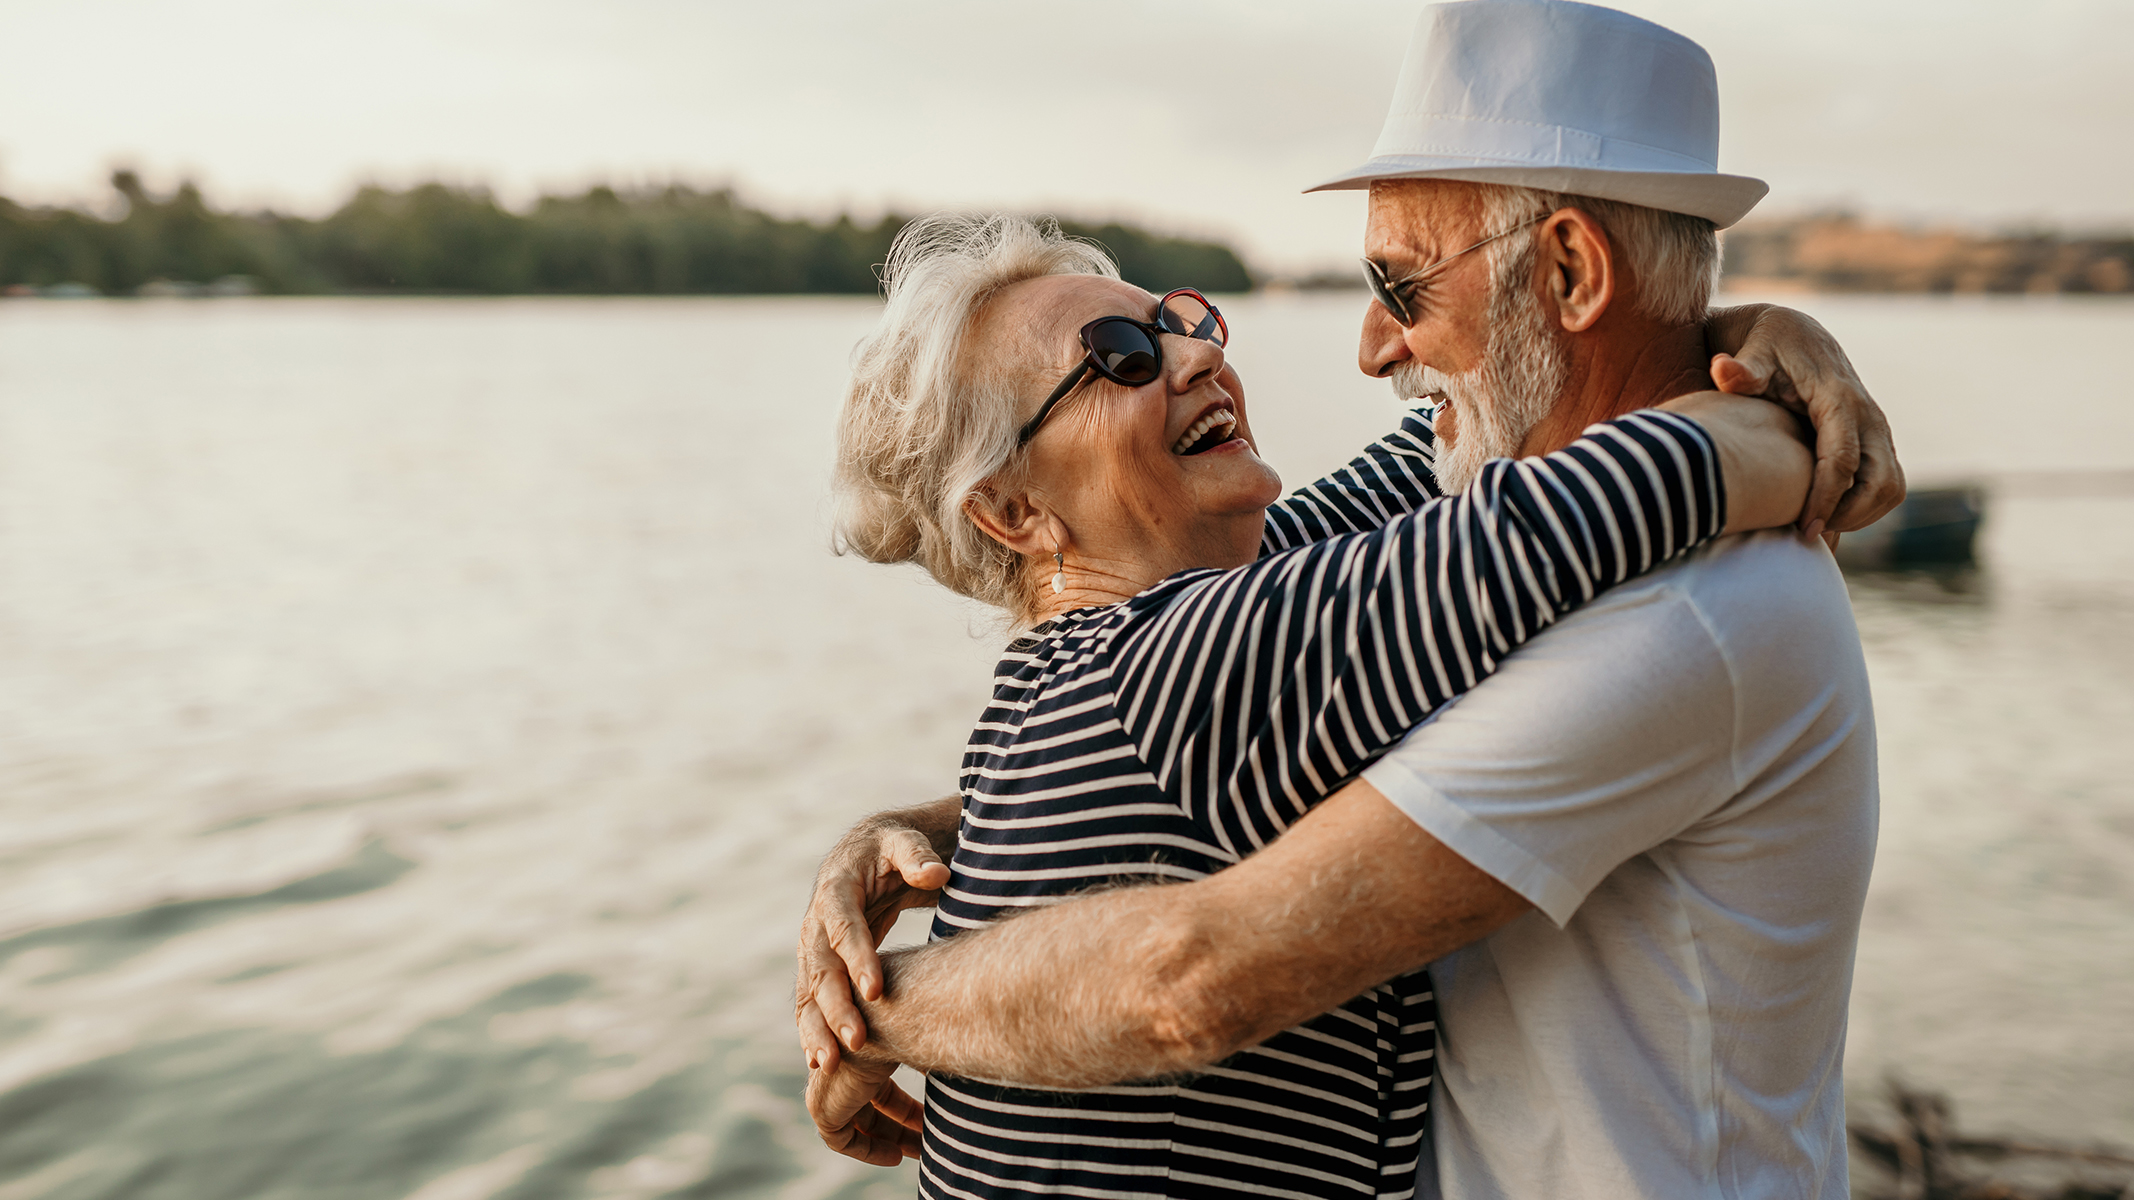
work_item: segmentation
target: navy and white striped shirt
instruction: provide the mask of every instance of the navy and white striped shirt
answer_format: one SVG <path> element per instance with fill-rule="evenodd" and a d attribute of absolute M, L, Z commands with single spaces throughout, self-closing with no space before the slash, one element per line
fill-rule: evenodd
<path fill-rule="evenodd" d="M 943 938 L 1098 885 L 1203 878 L 1258 850 L 1400 739 L 1435 708 L 1479 682 L 1516 646 L 1599 592 L 1718 534 L 1726 519 L 1716 449 L 1696 424 L 1649 410 L 1592 428 L 1574 445 L 1541 459 L 1493 462 L 1463 495 L 1438 497 L 1429 416 L 1419 412 L 1348 465 L 1270 508 L 1261 559 L 1245 568 L 1183 571 L 1122 604 L 1071 611 L 1038 626 L 1009 645 L 963 764 L 963 822 L 933 932 Z M 1007 1197 L 1410 1197 L 1435 1053 L 1435 1010 L 1426 975 L 1398 978 L 1188 1079 L 1063 1092 L 1006 1087 L 936 1073 L 928 1080 L 921 1195 L 937 1200 Z"/>

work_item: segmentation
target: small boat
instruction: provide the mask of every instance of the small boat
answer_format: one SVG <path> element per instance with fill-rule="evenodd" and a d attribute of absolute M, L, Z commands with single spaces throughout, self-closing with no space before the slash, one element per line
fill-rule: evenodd
<path fill-rule="evenodd" d="M 1985 511 L 1985 491 L 1978 486 L 1913 490 L 1897 508 L 1865 529 L 1842 535 L 1836 554 L 1839 563 L 1847 569 L 1870 570 L 1967 564 L 1974 561 L 1975 536 Z"/>

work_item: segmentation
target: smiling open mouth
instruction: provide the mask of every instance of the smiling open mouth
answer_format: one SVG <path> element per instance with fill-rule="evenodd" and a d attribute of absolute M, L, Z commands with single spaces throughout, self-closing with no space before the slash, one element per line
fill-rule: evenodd
<path fill-rule="evenodd" d="M 1227 409 L 1215 409 L 1204 415 L 1185 431 L 1172 448 L 1172 453 L 1181 456 L 1191 456 L 1203 453 L 1233 438 L 1236 425 L 1235 415 Z"/>

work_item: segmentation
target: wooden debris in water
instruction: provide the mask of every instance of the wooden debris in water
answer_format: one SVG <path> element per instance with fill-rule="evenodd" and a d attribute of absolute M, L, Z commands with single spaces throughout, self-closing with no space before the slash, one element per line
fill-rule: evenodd
<path fill-rule="evenodd" d="M 1870 1200 L 2134 1200 L 2134 1153 L 2114 1148 L 2079 1148 L 2024 1139 L 1959 1133 L 1955 1130 L 1950 1103 L 1945 1096 L 1912 1089 L 1892 1078 L 1887 1084 L 1894 1125 L 1884 1129 L 1857 1122 L 1848 1130 L 1862 1158 L 1880 1169 L 1881 1179 L 1855 1181 L 1855 1194 Z"/>

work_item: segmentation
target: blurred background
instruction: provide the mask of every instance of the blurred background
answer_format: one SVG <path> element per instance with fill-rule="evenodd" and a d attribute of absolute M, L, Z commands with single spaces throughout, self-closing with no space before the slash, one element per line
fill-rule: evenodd
<path fill-rule="evenodd" d="M 913 1174 L 851 1165 L 814 1142 L 790 1029 L 791 940 L 818 855 L 859 814 L 947 792 L 1000 642 L 997 623 L 914 573 L 831 556 L 824 513 L 831 427 L 852 348 L 876 317 L 872 268 L 907 215 L 944 207 L 1049 213 L 1114 250 L 1136 283 L 1219 290 L 1266 454 L 1292 483 L 1317 475 L 1397 419 L 1391 395 L 1354 370 L 1361 194 L 1298 194 L 1369 153 L 1419 4 L 1382 2 L 1025 5 L 502 0 L 0 0 L 0 546 L 0 1199 L 693 1197 L 870 1200 L 911 1195 Z M 2134 338 L 2134 10 L 2113 0 L 1966 3 L 1660 0 L 1622 5 L 1699 39 L 1718 60 L 1726 123 L 1721 168 L 1769 178 L 1773 195 L 1726 243 L 1729 297 L 1784 299 L 1829 325 L 1890 413 L 1918 499 L 1844 552 L 1878 702 L 1884 807 L 1881 848 L 1860 951 L 1847 1065 L 1856 1118 L 1894 1127 L 1885 1079 L 1949 1097 L 1962 1128 L 2048 1148 L 2134 1144 L 2134 421 L 2121 365 Z M 2003 1164 L 2089 1187 L 2115 1168 L 2097 1155 Z"/>

